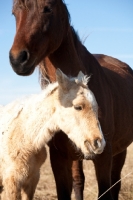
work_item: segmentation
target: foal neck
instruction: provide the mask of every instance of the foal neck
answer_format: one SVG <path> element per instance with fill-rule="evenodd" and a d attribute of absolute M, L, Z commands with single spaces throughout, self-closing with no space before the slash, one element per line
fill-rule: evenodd
<path fill-rule="evenodd" d="M 57 82 L 53 84 L 50 84 L 46 90 L 49 90 L 43 92 L 39 95 L 34 96 L 29 99 L 28 102 L 26 101 L 23 108 L 21 116 L 21 123 L 26 117 L 27 121 L 25 127 L 25 133 L 30 139 L 31 143 L 33 143 L 34 148 L 37 149 L 41 149 L 44 145 L 45 141 L 46 143 L 54 136 L 55 132 L 59 131 L 57 124 L 56 110 L 58 109 L 60 104 L 58 100 L 58 88 L 57 90 L 58 85 Z M 30 130 L 29 128 L 30 126 Z"/>

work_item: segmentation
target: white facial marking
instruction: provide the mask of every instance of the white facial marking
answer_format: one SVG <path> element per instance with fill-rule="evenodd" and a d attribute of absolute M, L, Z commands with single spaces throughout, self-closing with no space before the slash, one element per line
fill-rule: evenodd
<path fill-rule="evenodd" d="M 89 90 L 87 94 L 87 98 L 89 102 L 90 102 L 92 106 L 97 106 L 96 100 L 93 93 Z"/>
<path fill-rule="evenodd" d="M 103 134 L 100 123 L 99 124 L 98 123 L 99 127 L 103 140 L 102 138 L 102 143 L 101 143 L 103 148 L 104 147 L 105 147 L 106 144 Z"/>

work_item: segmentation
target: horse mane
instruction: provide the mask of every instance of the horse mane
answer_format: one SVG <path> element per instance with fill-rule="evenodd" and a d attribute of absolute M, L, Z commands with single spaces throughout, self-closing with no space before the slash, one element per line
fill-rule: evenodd
<path fill-rule="evenodd" d="M 71 28 L 73 38 L 74 44 L 77 50 L 77 47 L 79 50 L 79 46 L 83 45 L 82 44 L 82 43 L 77 31 L 76 32 L 73 26 L 70 26 Z"/>
<path fill-rule="evenodd" d="M 69 24 L 72 35 L 75 48 L 76 51 L 78 55 L 80 60 L 81 60 L 81 53 L 80 51 L 83 46 L 83 45 L 78 34 L 78 32 L 76 32 L 74 28 L 71 24 L 71 17 L 66 4 L 65 4 L 64 0 L 61 0 L 63 7 L 63 14 L 65 11 L 65 15 L 67 18 L 68 24 Z M 38 67 L 39 71 L 39 81 L 42 89 L 44 89 L 50 81 L 49 80 L 49 76 L 48 78 L 46 70 L 44 66 L 44 62 L 41 62 Z"/>
<path fill-rule="evenodd" d="M 85 48 L 86 50 L 86 48 L 83 44 L 79 36 L 77 30 L 76 32 L 73 26 L 72 27 L 69 20 L 69 23 L 72 35 L 74 45 L 75 49 L 75 50 L 81 63 L 82 63 L 82 52 Z M 47 73 L 45 67 L 44 68 L 45 63 L 43 62 L 41 62 L 38 67 L 39 71 L 39 81 L 42 89 L 44 89 L 50 81 L 49 80 L 49 76 L 48 78 Z M 66 12 L 68 11 L 66 5 L 64 4 L 66 11 Z M 70 20 L 69 15 L 69 11 L 68 13 L 68 17 Z"/>
<path fill-rule="evenodd" d="M 67 6 L 64 1 L 65 0 L 62 0 L 62 2 L 63 8 L 67 17 L 69 24 L 71 23 L 71 19 L 70 14 L 68 10 Z"/>

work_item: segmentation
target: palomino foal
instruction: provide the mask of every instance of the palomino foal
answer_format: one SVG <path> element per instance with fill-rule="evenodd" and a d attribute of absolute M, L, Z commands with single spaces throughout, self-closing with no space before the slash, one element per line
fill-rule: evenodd
<path fill-rule="evenodd" d="M 98 119 L 98 106 L 95 98 L 92 92 L 87 87 L 88 78 L 80 72 L 78 76 L 70 79 L 58 69 L 56 72 L 57 82 L 49 85 L 40 95 L 34 95 L 21 101 L 16 101 L 2 108 L 0 112 L 0 159 L 1 165 L 0 172 L 1 184 L 4 188 L 2 194 L 2 200 L 32 200 L 39 177 L 39 170 L 46 158 L 46 152 L 44 144 L 49 142 L 52 137 L 56 132 L 61 130 L 64 131 L 75 146 L 75 150 L 80 153 L 81 157 L 87 159 L 103 152 L 105 146 L 105 142 Z"/>

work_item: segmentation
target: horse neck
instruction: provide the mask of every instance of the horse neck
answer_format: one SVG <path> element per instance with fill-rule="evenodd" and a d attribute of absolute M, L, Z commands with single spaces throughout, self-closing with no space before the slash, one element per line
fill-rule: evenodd
<path fill-rule="evenodd" d="M 75 76 L 81 71 L 85 74 L 92 75 L 91 80 L 89 83 L 89 87 L 93 91 L 98 87 L 96 86 L 100 86 L 101 78 L 101 73 L 103 78 L 103 71 L 100 65 L 96 59 L 86 48 L 81 42 L 78 37 L 73 28 L 70 25 L 68 33 L 66 37 L 63 41 L 59 48 L 54 52 L 48 56 L 42 61 L 40 69 L 42 78 L 41 81 L 41 88 L 45 87 L 45 78 L 43 78 L 43 75 L 47 78 L 52 82 L 56 81 L 55 72 L 56 68 L 60 68 L 66 75 Z"/>
<path fill-rule="evenodd" d="M 57 130 L 55 129 L 57 128 L 56 123 L 56 119 L 54 118 L 55 108 L 57 109 L 56 106 L 57 93 L 56 89 L 50 92 L 52 93 L 47 96 L 48 97 L 43 98 L 39 96 L 37 97 L 38 99 L 34 101 L 33 102 L 32 97 L 30 102 L 28 103 L 32 105 L 31 107 L 27 105 L 26 105 L 25 109 L 21 118 L 21 121 L 23 118 L 29 119 L 27 120 L 27 124 L 26 126 L 27 130 L 26 132 L 30 138 L 30 140 L 34 146 L 35 149 L 41 149 L 44 145 L 44 143 L 47 143 L 53 136 Z"/>
<path fill-rule="evenodd" d="M 59 48 L 54 52 L 48 56 L 44 58 L 44 59 L 41 63 L 41 68 L 45 68 L 45 72 L 44 72 L 48 79 L 53 82 L 56 79 L 55 74 L 55 70 L 58 68 L 60 68 L 65 74 L 73 76 L 77 76 L 78 72 L 81 71 L 85 73 L 86 71 L 83 64 L 82 60 L 78 53 L 77 48 L 79 45 L 80 47 L 82 46 L 80 40 L 79 42 L 78 38 L 74 38 L 74 36 L 72 28 L 70 26 L 68 33 L 66 37 L 63 41 Z M 74 44 L 77 43 L 77 46 Z"/>

